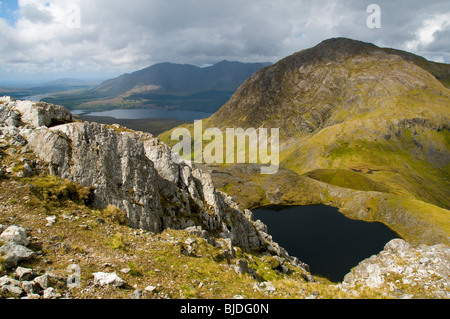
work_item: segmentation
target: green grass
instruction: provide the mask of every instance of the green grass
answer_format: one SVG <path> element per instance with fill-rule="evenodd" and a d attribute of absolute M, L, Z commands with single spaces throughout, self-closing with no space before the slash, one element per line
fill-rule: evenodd
<path fill-rule="evenodd" d="M 84 187 L 77 183 L 71 182 L 67 180 L 63 180 L 53 175 L 48 175 L 44 176 L 37 176 L 30 178 L 21 179 L 26 183 L 32 186 L 33 193 L 42 201 L 48 210 L 52 210 L 57 207 L 61 207 L 65 205 L 69 202 L 88 204 L 91 202 L 92 190 L 90 187 Z"/>
<path fill-rule="evenodd" d="M 382 184 L 374 181 L 362 173 L 350 170 L 336 169 L 320 169 L 305 174 L 305 176 L 333 185 L 357 190 L 385 192 L 389 192 L 389 189 Z"/>

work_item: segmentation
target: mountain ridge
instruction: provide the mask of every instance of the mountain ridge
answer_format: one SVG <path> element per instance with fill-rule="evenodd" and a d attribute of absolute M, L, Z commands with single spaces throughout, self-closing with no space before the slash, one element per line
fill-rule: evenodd
<path fill-rule="evenodd" d="M 324 41 L 312 48 L 295 53 L 270 66 L 258 71 L 244 83 L 221 109 L 203 122 L 203 128 L 280 128 L 280 173 L 273 176 L 256 176 L 250 164 L 247 168 L 236 165 L 212 165 L 213 180 L 245 208 L 273 204 L 292 205 L 319 204 L 336 205 L 349 216 L 383 222 L 411 240 L 422 235 L 404 221 L 394 225 L 393 211 L 411 214 L 430 221 L 450 235 L 448 216 L 450 184 L 450 107 L 450 89 L 445 85 L 450 65 L 437 64 L 403 51 L 380 48 L 372 44 L 344 38 L 337 38 Z M 165 142 L 170 143 L 170 132 L 159 135 Z M 353 202 L 346 196 L 356 196 L 356 191 L 360 200 Z M 297 188 L 292 190 L 283 179 Z M 339 187 L 331 192 L 327 187 Z M 321 182 L 320 187 L 310 180 Z M 185 125 L 189 130 L 193 125 Z M 234 185 L 239 180 L 239 186 Z"/>
<path fill-rule="evenodd" d="M 105 81 L 93 88 L 78 94 L 54 96 L 42 100 L 57 104 L 63 104 L 71 108 L 93 109 L 144 107 L 178 107 L 186 110 L 207 111 L 213 112 L 226 102 L 240 85 L 257 70 L 266 67 L 270 63 L 252 63 L 232 62 L 225 60 L 210 66 L 201 68 L 197 66 L 186 64 L 179 64 L 167 62 L 155 64 L 146 68 L 111 79 Z"/>
<path fill-rule="evenodd" d="M 402 211 L 393 211 L 390 218 L 421 226 L 422 240 L 416 245 L 401 239 L 390 241 L 379 254 L 364 260 L 347 274 L 342 282 L 337 284 L 320 277 L 312 277 L 308 267 L 276 244 L 261 221 L 254 221 L 251 211 L 242 211 L 230 197 L 215 189 L 207 172 L 173 160 L 170 149 L 156 138 L 115 125 L 110 126 L 80 121 L 65 108 L 40 102 L 16 101 L 8 97 L 0 97 L 0 160 L 0 198 L 3 218 L 0 228 L 0 298 L 55 299 L 90 299 L 94 298 L 123 299 L 255 298 L 310 299 L 360 299 L 449 298 L 449 249 L 440 230 Z M 365 199 L 368 194 L 354 192 L 349 196 L 337 188 L 326 186 L 328 195 L 350 203 Z M 288 192 L 278 190 L 277 196 L 290 196 Z M 324 187 L 323 183 L 308 181 L 316 187 Z M 278 187 L 272 181 L 270 187 Z"/>
<path fill-rule="evenodd" d="M 135 72 L 124 74 L 116 78 L 104 82 L 92 91 L 99 91 L 107 97 L 110 97 L 126 93 L 137 86 L 154 85 L 157 92 L 162 93 L 190 94 L 217 89 L 224 90 L 234 90 L 247 78 L 257 70 L 268 65 L 265 63 L 252 63 L 232 62 L 225 60 L 211 66 L 203 68 L 188 64 L 180 64 L 168 62 L 159 63 Z M 123 82 L 127 83 L 126 87 L 122 88 Z M 221 81 L 217 84 L 217 78 Z"/>

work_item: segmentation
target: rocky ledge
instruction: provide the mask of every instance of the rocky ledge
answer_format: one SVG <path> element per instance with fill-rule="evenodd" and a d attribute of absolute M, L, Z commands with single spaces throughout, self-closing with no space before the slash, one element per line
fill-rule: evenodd
<path fill-rule="evenodd" d="M 399 239 L 394 239 L 386 245 L 383 251 L 363 261 L 348 274 L 345 277 L 343 282 L 338 286 L 343 290 L 357 294 L 362 290 L 367 289 L 377 289 L 383 292 L 384 295 L 407 299 L 423 295 L 430 296 L 434 298 L 445 299 L 450 299 L 450 248 L 444 244 L 431 246 L 423 245 L 413 247 L 403 240 Z"/>
<path fill-rule="evenodd" d="M 282 273 L 288 271 L 285 261 L 303 270 L 302 281 L 321 289 L 321 294 L 360 298 L 374 295 L 389 298 L 450 298 L 450 247 L 441 244 L 432 246 L 413 246 L 402 240 L 395 240 L 387 244 L 384 251 L 362 262 L 348 274 L 343 282 L 337 285 L 321 285 L 310 276 L 308 266 L 291 256 L 271 238 L 265 225 L 258 221 L 254 222 L 251 211 L 243 210 L 227 195 L 215 189 L 209 174 L 173 157 L 169 148 L 152 135 L 140 132 L 134 132 L 116 125 L 110 126 L 83 122 L 62 107 L 26 101 L 17 101 L 5 96 L 0 101 L 0 158 L 9 158 L 13 152 L 33 155 L 36 160 L 24 158 L 19 167 L 4 160 L 0 166 L 0 178 L 55 175 L 65 180 L 78 183 L 89 190 L 89 204 L 100 209 L 113 205 L 125 212 L 130 226 L 156 235 L 168 229 L 183 230 L 208 242 L 211 247 L 226 247 L 224 258 L 235 259 L 233 245 L 245 251 L 256 252 L 273 257 L 275 268 Z M 13 225 L 0 227 L 1 258 L 10 275 L 0 278 L 0 288 L 11 296 L 33 298 L 55 298 L 64 297 L 64 292 L 55 290 L 48 282 L 54 282 L 55 287 L 65 286 L 67 279 L 51 273 L 35 273 L 33 269 L 22 267 L 22 263 L 39 257 L 42 252 L 30 249 L 30 239 L 23 228 Z M 93 276 L 93 286 L 120 286 L 126 284 L 114 273 L 97 271 Z M 255 275 L 247 261 L 238 258 L 233 268 L 236 273 Z M 195 256 L 195 240 L 189 239 L 179 246 L 182 255 Z M 303 294 L 300 290 L 299 296 L 314 298 L 320 297 L 319 293 Z M 47 216 L 48 227 L 55 221 Z M 256 290 L 263 289 L 256 285 Z"/>
<path fill-rule="evenodd" d="M 229 196 L 215 188 L 210 175 L 173 156 L 169 147 L 150 134 L 141 132 L 135 132 L 118 125 L 104 125 L 82 121 L 63 107 L 40 102 L 20 101 L 5 96 L 0 98 L 0 133 L 3 143 L 16 144 L 35 154 L 42 162 L 39 168 L 49 174 L 90 187 L 90 198 L 94 207 L 104 208 L 110 205 L 117 207 L 126 213 L 130 227 L 158 233 L 166 229 L 184 229 L 195 226 L 209 238 L 231 239 L 232 245 L 251 251 L 268 251 L 306 269 L 307 265 L 292 257 L 266 233 L 252 221 L 251 211 L 242 211 Z M 33 174 L 33 168 L 26 162 L 27 166 L 26 174 Z M 8 168 L 1 168 L 5 173 Z"/>

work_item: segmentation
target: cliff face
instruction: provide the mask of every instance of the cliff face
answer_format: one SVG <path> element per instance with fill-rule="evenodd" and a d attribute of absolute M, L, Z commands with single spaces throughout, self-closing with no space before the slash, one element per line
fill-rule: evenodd
<path fill-rule="evenodd" d="M 179 229 L 195 227 L 208 238 L 230 239 L 233 245 L 252 251 L 264 250 L 272 246 L 274 253 L 285 257 L 289 257 L 285 251 L 271 240 L 269 236 L 255 226 L 251 219 L 251 212 L 241 210 L 230 197 L 214 188 L 210 175 L 192 167 L 186 163 L 173 158 L 170 149 L 150 134 L 131 131 L 117 125 L 107 126 L 94 123 L 83 122 L 62 107 L 49 104 L 24 101 L 14 101 L 4 96 L 0 101 L 0 118 L 3 125 L 2 130 L 13 138 L 17 139 L 45 163 L 44 171 L 91 188 L 92 203 L 96 207 L 103 208 L 109 205 L 116 206 L 126 213 L 131 227 L 158 233 L 168 228 Z"/>

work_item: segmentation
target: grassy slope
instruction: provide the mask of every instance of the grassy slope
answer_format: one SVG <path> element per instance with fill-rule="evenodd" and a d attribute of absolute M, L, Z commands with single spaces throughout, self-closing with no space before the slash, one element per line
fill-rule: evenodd
<path fill-rule="evenodd" d="M 290 265 L 290 274 L 282 274 L 275 269 L 276 263 L 272 257 L 248 253 L 236 247 L 236 259 L 227 259 L 221 256 L 223 248 L 210 245 L 204 240 L 189 234 L 185 231 L 167 230 L 160 234 L 155 234 L 127 227 L 125 214 L 112 206 L 100 211 L 87 205 L 89 190 L 79 185 L 53 176 L 42 175 L 29 178 L 11 177 L 0 179 L 0 217 L 3 225 L 20 225 L 27 229 L 32 239 L 29 248 L 43 253 L 29 261 L 21 263 L 22 267 L 33 268 L 39 275 L 48 272 L 64 277 L 69 275 L 68 267 L 76 263 L 81 269 L 81 284 L 79 288 L 71 289 L 67 296 L 67 286 L 62 282 L 55 286 L 64 296 L 77 299 L 95 299 L 99 298 L 114 299 L 128 299 L 136 288 L 144 291 L 143 298 L 156 299 L 165 298 L 186 299 L 184 298 L 230 299 L 237 295 L 247 298 L 265 299 L 269 298 L 296 299 L 308 297 L 314 292 L 321 298 L 354 298 L 354 296 L 335 288 L 327 279 L 317 278 L 315 283 L 305 282 L 301 270 Z M 95 272 L 115 272 L 128 283 L 124 289 L 102 288 L 93 285 L 92 279 Z M 257 274 L 256 279 L 247 274 L 240 275 L 235 272 L 233 267 L 237 259 L 244 259 Z M 277 290 L 272 293 L 267 293 L 254 288 L 255 284 L 269 280 Z M 189 239 L 194 239 L 194 256 L 188 256 L 182 253 L 185 242 Z M 371 290 L 361 293 L 370 298 L 385 298 L 381 291 Z M 24 154 L 8 156 L 2 163 L 10 165 L 19 160 Z M 48 227 L 46 217 L 56 216 L 56 223 Z M 152 292 L 145 291 L 146 286 L 155 286 L 156 290 Z M 9 273 L 0 267 L 0 277 Z M 23 169 L 19 164 L 15 173 Z M 123 269 L 128 269 L 127 273 L 120 272 Z"/>
<path fill-rule="evenodd" d="M 450 90 L 444 86 L 442 73 L 448 69 L 438 65 L 433 74 L 441 77 L 441 82 L 425 70 L 431 70 L 435 65 L 418 60 L 413 63 L 391 56 L 378 63 L 367 57 L 356 56 L 339 63 L 314 66 L 312 74 L 309 69 L 303 73 L 294 72 L 279 79 L 274 88 L 270 87 L 260 92 L 259 81 L 250 81 L 240 89 L 234 98 L 210 119 L 204 122 L 204 126 L 233 127 L 281 127 L 281 165 L 290 171 L 288 180 L 284 181 L 276 177 L 263 177 L 230 167 L 220 166 L 213 168 L 223 174 L 216 174 L 215 181 L 245 207 L 253 207 L 271 202 L 269 180 L 285 192 L 284 204 L 337 202 L 339 196 L 324 200 L 329 195 L 323 188 L 313 189 L 300 187 L 294 195 L 289 188 L 284 187 L 283 183 L 292 183 L 295 173 L 300 181 L 313 179 L 334 187 L 367 192 L 367 198 L 374 191 L 380 194 L 380 200 L 392 206 L 368 202 L 364 204 L 375 215 L 388 214 L 388 210 L 406 210 L 413 216 L 436 225 L 449 236 L 450 180 L 450 135 L 449 131 L 450 105 Z M 413 234 L 405 227 L 383 218 L 377 217 L 413 241 L 418 239 L 417 231 Z M 171 145 L 170 131 L 160 135 L 161 139 Z M 300 83 L 311 77 L 310 85 L 304 93 Z M 267 117 L 251 113 L 260 106 Z M 264 103 L 256 96 L 260 93 L 265 96 Z M 315 105 L 306 106 L 305 101 L 314 101 Z M 271 89 L 277 94 L 267 95 Z M 270 115 L 276 105 L 278 111 Z M 192 131 L 193 125 L 184 125 Z M 338 77 L 326 78 L 331 74 Z M 254 116 L 256 123 L 251 123 Z"/>
<path fill-rule="evenodd" d="M 323 278 L 315 277 L 316 282 L 306 282 L 302 274 L 302 270 L 289 265 L 289 274 L 280 273 L 275 268 L 277 264 L 272 257 L 247 253 L 235 247 L 236 259 L 223 259 L 223 248 L 210 245 L 205 240 L 189 235 L 186 231 L 166 230 L 161 235 L 128 228 L 125 214 L 117 208 L 111 207 L 101 210 L 89 206 L 89 188 L 45 174 L 21 179 L 17 174 L 23 169 L 21 158 L 35 159 L 32 153 L 21 153 L 21 149 L 12 147 L 4 155 L 0 164 L 10 167 L 15 165 L 12 176 L 0 179 L 0 216 L 2 225 L 23 225 L 31 239 L 29 248 L 40 253 L 30 261 L 20 263 L 22 267 L 31 268 L 39 274 L 50 273 L 63 278 L 73 273 L 67 269 L 76 263 L 81 269 L 80 286 L 69 291 L 64 280 L 50 284 L 65 297 L 77 299 L 128 299 L 136 288 L 142 290 L 144 299 L 191 299 L 230 299 L 239 294 L 247 299 L 295 299 L 312 298 L 339 299 L 365 298 L 376 299 L 396 298 L 395 292 L 362 287 L 354 291 L 341 290 L 333 283 Z M 124 288 L 101 288 L 93 284 L 94 272 L 115 272 L 128 283 Z M 256 279 L 247 274 L 239 275 L 232 269 L 237 259 L 245 259 L 257 275 Z M 404 293 L 420 298 L 431 298 L 426 289 L 419 289 L 413 286 L 405 286 Z M 194 255 L 188 256 L 182 253 L 186 240 L 194 240 Z M 261 282 L 270 282 L 276 290 L 270 293 L 254 288 Z M 45 219 L 50 216 L 56 216 L 56 222 L 50 227 Z M 0 276 L 9 274 L 3 269 L 0 257 Z M 145 291 L 146 286 L 157 287 L 153 292 Z M 0 291 L 0 298 L 9 296 Z"/>

